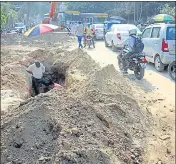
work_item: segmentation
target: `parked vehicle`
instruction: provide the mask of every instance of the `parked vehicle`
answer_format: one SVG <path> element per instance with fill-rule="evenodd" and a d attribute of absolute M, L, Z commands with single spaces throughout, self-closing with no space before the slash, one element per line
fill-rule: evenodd
<path fill-rule="evenodd" d="M 85 39 L 84 46 L 85 48 L 87 44 L 88 45 L 89 49 L 92 44 L 94 49 L 95 47 L 95 43 L 94 45 L 93 37 L 91 36 L 85 36 L 86 38 Z"/>
<path fill-rule="evenodd" d="M 137 31 L 137 35 L 141 35 L 142 34 L 140 30 L 134 25 L 130 24 L 114 24 L 114 26 L 113 24 L 107 33 L 106 32 L 105 39 L 105 45 L 106 47 L 111 46 L 112 46 L 112 50 L 115 51 L 116 51 L 117 48 L 123 48 L 124 45 L 123 42 L 125 40 L 129 37 L 129 29 L 132 28 L 136 29 Z"/>
<path fill-rule="evenodd" d="M 20 23 L 15 23 L 15 28 L 16 32 L 24 33 L 26 30 L 26 25 L 24 23 L 18 22 Z"/>
<path fill-rule="evenodd" d="M 168 72 L 171 78 L 175 81 L 176 81 L 176 61 L 173 61 L 173 62 L 169 64 L 168 68 Z"/>
<path fill-rule="evenodd" d="M 146 27 L 142 34 L 142 40 L 144 44 L 144 51 L 146 55 L 146 60 L 147 58 L 148 62 L 154 63 L 156 70 L 160 72 L 163 71 L 165 66 L 167 66 L 174 61 L 175 61 L 176 54 L 175 49 L 175 45 L 176 37 L 175 33 L 176 27 L 175 29 L 175 24 L 171 24 L 160 23 L 156 24 L 153 24 Z"/>
<path fill-rule="evenodd" d="M 129 70 L 134 71 L 135 77 L 139 80 L 141 80 L 144 76 L 145 69 L 147 64 L 147 59 L 146 61 L 145 54 L 143 53 L 138 53 L 134 55 L 132 56 L 134 57 L 132 57 L 127 60 L 125 60 L 127 68 L 127 69 L 131 69 Z M 125 45 L 124 47 L 121 54 L 117 57 L 118 61 L 119 68 L 122 72 L 123 68 L 123 64 L 122 61 L 123 63 L 122 59 L 123 55 L 126 55 L 124 54 L 129 52 L 128 49 L 125 48 Z"/>
<path fill-rule="evenodd" d="M 92 27 L 94 29 L 95 33 L 95 38 L 98 39 L 103 39 L 104 37 L 103 33 L 103 29 L 104 25 L 102 24 L 93 24 Z"/>
<path fill-rule="evenodd" d="M 120 21 L 105 21 L 104 24 L 104 37 L 105 39 L 105 34 L 106 34 L 113 24 L 120 24 Z"/>

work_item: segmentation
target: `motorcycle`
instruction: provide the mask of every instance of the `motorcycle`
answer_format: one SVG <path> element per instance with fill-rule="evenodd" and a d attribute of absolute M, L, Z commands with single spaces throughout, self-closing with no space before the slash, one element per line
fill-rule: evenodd
<path fill-rule="evenodd" d="M 169 64 L 168 69 L 169 76 L 175 81 L 176 81 L 176 61 L 173 61 L 173 62 Z"/>
<path fill-rule="evenodd" d="M 129 70 L 134 71 L 134 74 L 137 79 L 140 80 L 144 77 L 144 74 L 147 63 L 147 61 L 145 57 L 145 54 L 143 53 L 138 53 L 134 55 L 128 59 L 124 61 L 126 64 L 127 69 L 131 69 Z M 118 61 L 119 68 L 122 72 L 123 68 L 123 61 L 122 59 L 126 52 L 127 53 L 130 51 L 124 47 L 121 54 L 117 57 Z"/>
<path fill-rule="evenodd" d="M 94 45 L 93 37 L 91 36 L 85 36 L 84 47 L 86 47 L 86 43 L 90 49 L 91 43 L 93 46 L 94 49 L 95 47 L 95 43 Z"/>

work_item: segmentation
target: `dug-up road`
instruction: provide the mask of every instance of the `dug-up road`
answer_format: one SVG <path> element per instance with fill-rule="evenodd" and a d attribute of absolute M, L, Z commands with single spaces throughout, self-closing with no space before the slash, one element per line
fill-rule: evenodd
<path fill-rule="evenodd" d="M 129 74 L 124 78 L 127 78 L 136 86 L 143 91 L 144 91 L 145 95 L 140 95 L 150 99 L 152 103 L 147 108 L 151 115 L 155 121 L 155 125 L 151 132 L 151 136 L 148 142 L 146 149 L 146 161 L 143 163 L 156 163 L 156 158 L 160 162 L 168 164 L 175 163 L 175 123 L 175 82 L 171 80 L 168 74 L 167 70 L 160 73 L 155 70 L 154 65 L 149 63 L 145 71 L 144 80 L 136 80 L 134 76 L 133 72 L 128 72 Z M 90 48 L 91 49 L 85 48 L 86 52 L 98 63 L 103 67 L 108 65 L 113 64 L 115 68 L 119 71 L 117 59 L 118 52 L 113 52 L 110 47 L 106 48 L 103 41 L 96 41 L 96 49 Z"/>

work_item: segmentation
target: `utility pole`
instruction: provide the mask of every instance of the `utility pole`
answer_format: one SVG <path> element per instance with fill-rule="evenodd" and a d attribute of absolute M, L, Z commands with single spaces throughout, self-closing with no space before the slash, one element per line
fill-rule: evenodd
<path fill-rule="evenodd" d="M 139 18 L 141 21 L 142 13 L 142 3 L 144 2 L 141 2 L 141 7 L 140 18 Z"/>
<path fill-rule="evenodd" d="M 136 20 L 135 17 L 135 1 L 134 3 L 134 24 Z"/>

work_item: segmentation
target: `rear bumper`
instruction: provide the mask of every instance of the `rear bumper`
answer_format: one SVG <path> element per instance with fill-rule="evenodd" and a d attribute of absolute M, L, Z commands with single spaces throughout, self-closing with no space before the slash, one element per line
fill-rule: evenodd
<path fill-rule="evenodd" d="M 95 35 L 97 39 L 101 39 L 104 38 L 104 34 L 102 33 L 95 33 Z"/>
<path fill-rule="evenodd" d="M 115 47 L 119 48 L 123 48 L 124 46 L 124 44 L 117 43 L 116 42 Z"/>
<path fill-rule="evenodd" d="M 162 62 L 162 63 L 167 65 L 176 60 L 176 55 L 172 54 L 172 55 L 168 53 L 163 53 L 160 57 L 160 58 Z"/>

